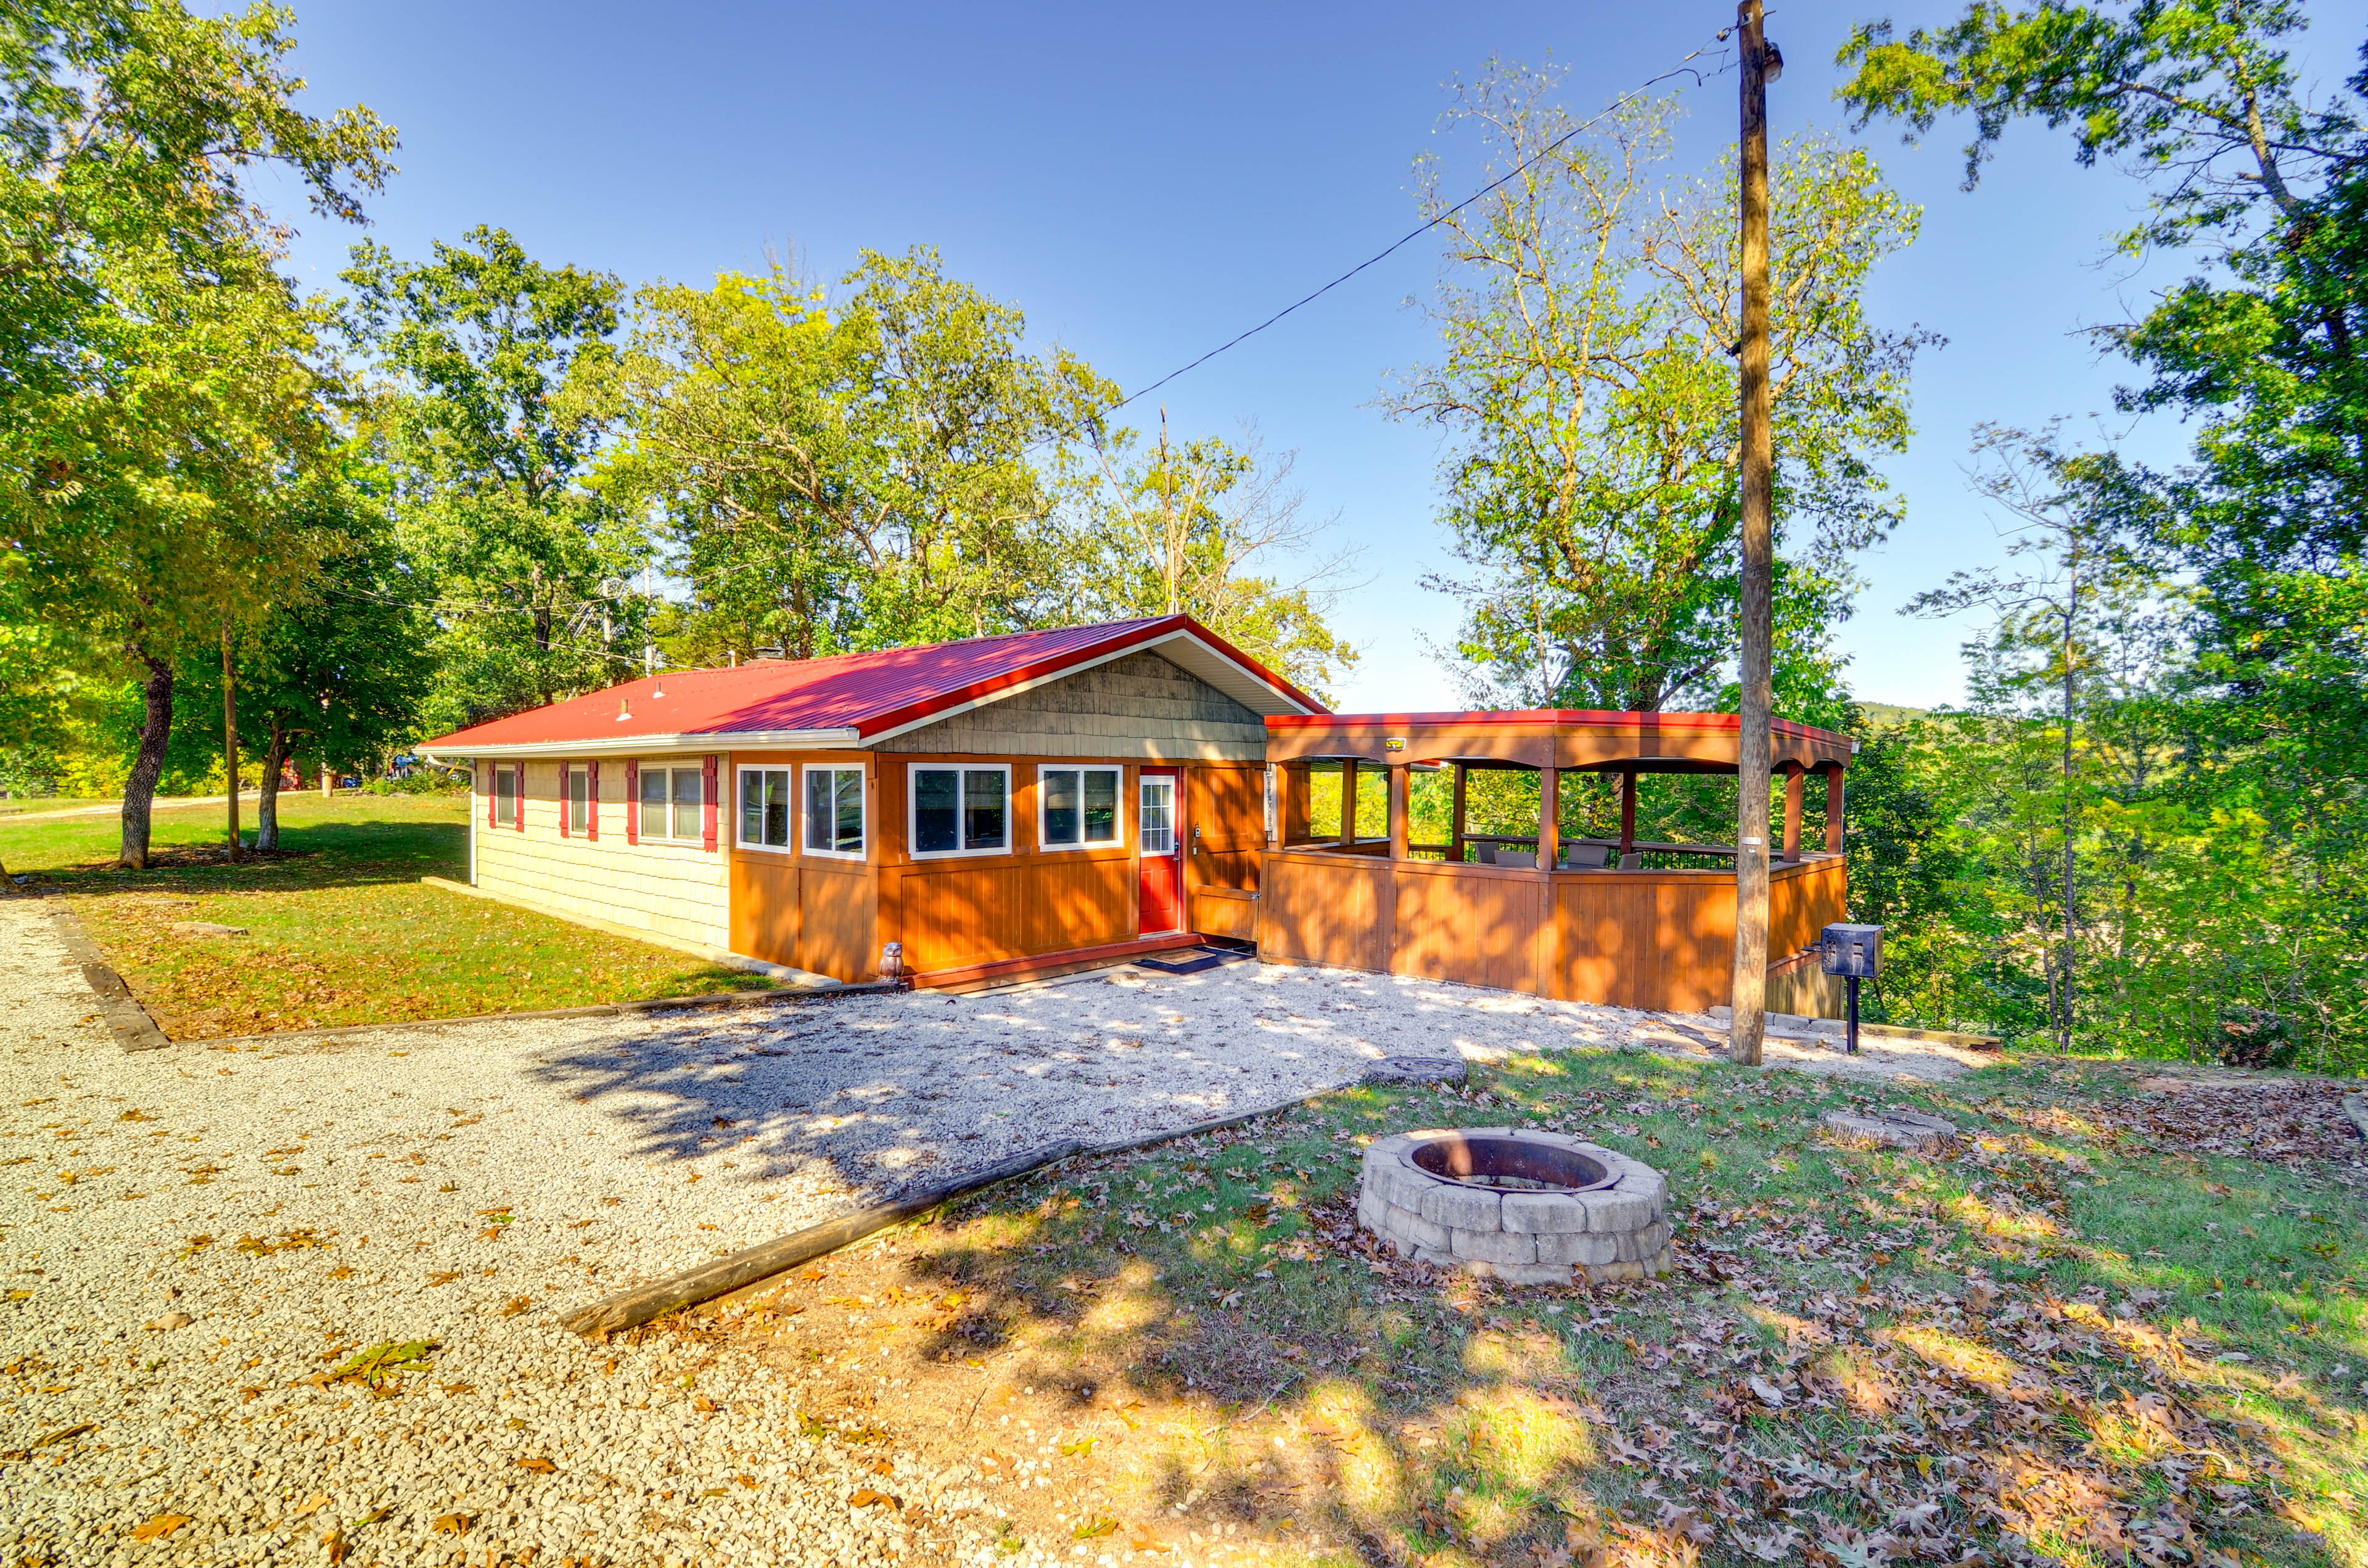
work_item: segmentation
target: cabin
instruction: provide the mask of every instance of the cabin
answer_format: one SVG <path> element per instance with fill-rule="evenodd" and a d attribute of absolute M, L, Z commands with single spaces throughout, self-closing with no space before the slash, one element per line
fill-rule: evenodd
<path fill-rule="evenodd" d="M 1184 615 L 799 661 L 758 660 L 728 667 L 670 671 L 438 737 L 419 749 L 474 767 L 469 878 L 481 890 L 529 904 L 849 982 L 875 978 L 890 944 L 918 984 L 978 983 L 1144 955 L 1197 942 L 1196 930 L 1247 937 L 1266 837 L 1266 721 L 1322 713 L 1321 704 Z"/>
<path fill-rule="evenodd" d="M 668 672 L 442 736 L 420 749 L 474 767 L 470 879 L 482 891 L 565 915 L 854 983 L 878 977 L 890 949 L 916 984 L 967 987 L 1142 957 L 1212 938 L 1254 948 L 1264 960 L 1406 975 L 1656 1011 L 1702 1011 L 1730 999 L 1736 908 L 1735 845 L 1643 842 L 1635 835 L 1636 781 L 1648 773 L 1736 774 L 1740 734 L 1735 714 L 1574 710 L 1338 715 L 1184 615 L 806 660 Z M 1782 840 L 1771 846 L 1768 1002 L 1775 1011 L 1837 1017 L 1838 994 L 1815 960 L 1819 930 L 1845 917 L 1844 777 L 1856 744 L 1835 733 L 1778 719 L 1770 758 L 1785 787 Z M 1537 821 L 1518 832 L 1473 832 L 1465 801 L 1473 776 L 1496 769 L 1536 774 Z M 1561 778 L 1576 769 L 1618 781 L 1622 830 L 1598 838 L 1565 835 L 1557 807 Z M 1408 802 L 1416 776 L 1444 773 L 1452 801 L 1443 838 L 1417 842 Z M 1814 778 L 1824 789 L 1822 845 L 1803 844 L 1805 790 Z M 1382 791 L 1385 832 L 1358 835 L 1366 790 Z"/>

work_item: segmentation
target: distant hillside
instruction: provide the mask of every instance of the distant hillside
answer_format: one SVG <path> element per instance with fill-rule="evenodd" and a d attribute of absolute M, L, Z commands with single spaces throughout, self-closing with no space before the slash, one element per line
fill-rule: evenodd
<path fill-rule="evenodd" d="M 1924 716 L 1930 710 L 1861 700 L 1858 706 L 1869 729 L 1880 729 L 1896 726 Z"/>

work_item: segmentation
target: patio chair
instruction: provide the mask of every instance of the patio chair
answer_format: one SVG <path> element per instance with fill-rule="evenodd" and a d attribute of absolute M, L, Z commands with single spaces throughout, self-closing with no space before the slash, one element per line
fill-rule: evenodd
<path fill-rule="evenodd" d="M 1609 851 L 1605 846 L 1591 844 L 1579 844 L 1572 847 L 1565 857 L 1564 865 L 1575 869 L 1600 869 L 1605 866 Z"/>

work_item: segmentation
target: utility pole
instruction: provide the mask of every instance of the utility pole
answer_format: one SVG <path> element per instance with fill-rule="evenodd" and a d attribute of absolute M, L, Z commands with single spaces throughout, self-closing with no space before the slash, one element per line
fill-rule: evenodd
<path fill-rule="evenodd" d="M 1741 306 L 1739 436 L 1740 627 L 1738 757 L 1737 895 L 1729 1055 L 1733 1062 L 1756 1065 L 1762 1062 L 1769 932 L 1772 628 L 1772 469 L 1766 85 L 1782 70 L 1781 55 L 1765 42 L 1761 0 L 1740 0 L 1737 28 L 1740 43 L 1740 236 Z"/>

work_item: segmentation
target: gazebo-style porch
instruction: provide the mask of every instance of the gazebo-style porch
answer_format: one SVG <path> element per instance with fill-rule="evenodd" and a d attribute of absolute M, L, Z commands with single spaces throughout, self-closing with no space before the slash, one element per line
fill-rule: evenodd
<path fill-rule="evenodd" d="M 1733 714 L 1539 710 L 1518 712 L 1288 716 L 1268 720 L 1268 751 L 1276 793 L 1272 836 L 1261 860 L 1256 938 L 1264 958 L 1428 977 L 1650 1010 L 1701 1010 L 1730 1000 L 1736 899 L 1733 845 L 1638 841 L 1635 783 L 1643 773 L 1736 774 L 1738 722 Z M 1843 778 L 1855 744 L 1847 736 L 1780 719 L 1774 725 L 1771 763 L 1785 783 L 1782 838 L 1771 860 L 1770 1002 L 1778 1010 L 1816 1015 L 1830 1011 L 1813 950 L 1823 926 L 1844 918 Z M 1526 834 L 1467 832 L 1467 785 L 1474 771 L 1531 770 L 1541 778 L 1537 831 Z M 1617 835 L 1571 836 L 1559 831 L 1559 775 L 1569 770 L 1607 774 L 1620 781 L 1622 825 Z M 1410 775 L 1452 769 L 1452 806 L 1446 843 L 1410 843 Z M 1310 827 L 1314 771 L 1320 767 L 1340 769 L 1340 828 L 1319 840 Z M 1373 773 L 1387 795 L 1387 834 L 1378 839 L 1355 834 L 1357 795 Z M 1825 778 L 1824 848 L 1804 853 L 1800 841 L 1807 778 Z M 1555 849 L 1541 869 L 1541 845 Z"/>

